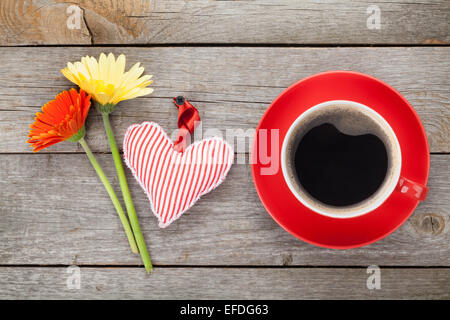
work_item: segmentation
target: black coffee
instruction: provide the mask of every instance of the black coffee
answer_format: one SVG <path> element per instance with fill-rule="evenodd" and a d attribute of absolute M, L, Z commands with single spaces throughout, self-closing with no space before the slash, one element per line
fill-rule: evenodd
<path fill-rule="evenodd" d="M 304 135 L 298 146 L 295 155 L 295 164 L 297 175 L 302 186 L 311 196 L 325 204 L 335 206 L 346 206 L 358 203 L 368 198 L 377 191 L 383 182 L 387 172 L 388 162 L 387 152 L 383 142 L 377 136 L 370 134 L 355 136 L 343 134 L 333 124 L 325 123 L 312 129 Z"/>

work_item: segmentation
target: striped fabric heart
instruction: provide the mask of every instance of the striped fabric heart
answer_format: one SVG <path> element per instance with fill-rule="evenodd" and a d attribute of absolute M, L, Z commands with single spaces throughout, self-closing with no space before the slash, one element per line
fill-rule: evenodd
<path fill-rule="evenodd" d="M 160 126 L 153 122 L 145 122 L 140 125 L 133 125 L 128 128 L 125 135 L 123 148 L 125 161 L 147 195 L 153 212 L 158 218 L 160 227 L 164 228 L 177 219 L 187 210 L 203 195 L 217 187 L 225 178 L 232 164 L 233 158 L 233 148 L 221 138 L 209 138 L 193 143 L 182 153 L 175 151 L 172 142 Z"/>

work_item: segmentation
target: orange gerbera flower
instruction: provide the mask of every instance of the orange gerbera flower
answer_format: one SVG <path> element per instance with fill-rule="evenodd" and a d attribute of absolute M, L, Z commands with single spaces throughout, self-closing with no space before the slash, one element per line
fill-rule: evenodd
<path fill-rule="evenodd" d="M 42 107 L 42 112 L 37 112 L 34 123 L 30 125 L 29 140 L 27 141 L 34 148 L 33 151 L 36 152 L 59 142 L 66 140 L 77 141 L 84 136 L 85 132 L 84 125 L 91 103 L 91 96 L 86 94 L 82 89 L 79 94 L 75 88 L 68 91 L 64 91 L 58 94 L 55 99 L 49 102 Z"/>
<path fill-rule="evenodd" d="M 66 140 L 73 142 L 77 142 L 81 145 L 109 195 L 119 216 L 129 241 L 132 250 L 135 254 L 139 252 L 131 227 L 123 209 L 113 189 L 94 155 L 84 139 L 85 133 L 85 129 L 84 124 L 91 105 L 91 96 L 82 90 L 79 93 L 74 89 L 60 93 L 51 101 L 46 104 L 42 107 L 42 112 L 37 112 L 35 122 L 30 125 L 29 140 L 26 142 L 30 143 L 36 152 L 59 142 Z"/>

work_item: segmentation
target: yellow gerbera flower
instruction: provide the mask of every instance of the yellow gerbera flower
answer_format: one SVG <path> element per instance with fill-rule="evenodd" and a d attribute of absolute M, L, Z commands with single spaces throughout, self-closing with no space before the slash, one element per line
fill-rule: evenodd
<path fill-rule="evenodd" d="M 107 56 L 101 52 L 98 62 L 95 57 L 86 56 L 74 63 L 68 63 L 67 67 L 61 70 L 61 71 L 67 79 L 76 84 L 82 89 L 92 96 L 95 101 L 102 105 L 110 104 L 115 105 L 121 101 L 153 93 L 153 88 L 145 88 L 152 83 L 150 75 L 141 76 L 144 71 L 144 67 L 140 67 L 140 63 L 136 63 L 129 71 L 125 72 L 126 57 L 122 54 L 118 56 L 117 61 L 112 53 Z"/>

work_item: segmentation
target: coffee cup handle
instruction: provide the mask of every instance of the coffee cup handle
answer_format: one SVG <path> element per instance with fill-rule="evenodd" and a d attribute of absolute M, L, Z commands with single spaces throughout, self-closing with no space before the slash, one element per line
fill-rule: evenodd
<path fill-rule="evenodd" d="M 429 189 L 428 187 L 403 177 L 400 177 L 396 189 L 399 192 L 411 198 L 415 199 L 419 201 L 422 201 L 426 199 Z"/>

